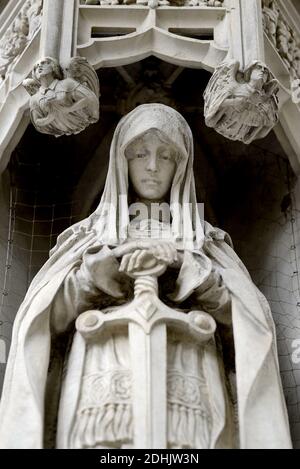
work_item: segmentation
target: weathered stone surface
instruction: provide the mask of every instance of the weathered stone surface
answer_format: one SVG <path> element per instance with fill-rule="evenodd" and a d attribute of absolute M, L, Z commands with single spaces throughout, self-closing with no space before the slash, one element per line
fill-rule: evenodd
<path fill-rule="evenodd" d="M 91 124 L 96 122 L 99 118 L 99 84 L 97 75 L 94 70 L 83 57 L 72 58 L 69 64 L 65 69 L 61 68 L 56 60 L 50 57 L 46 57 L 38 62 L 34 68 L 31 79 L 27 79 L 22 83 L 31 96 L 30 103 L 30 112 L 32 122 L 38 131 L 58 137 L 64 135 L 70 135 L 78 133 L 82 131 Z"/>

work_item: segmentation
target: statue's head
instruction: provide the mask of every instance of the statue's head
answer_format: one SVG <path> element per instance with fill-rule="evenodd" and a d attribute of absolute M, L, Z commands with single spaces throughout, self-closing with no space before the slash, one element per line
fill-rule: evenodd
<path fill-rule="evenodd" d="M 62 74 L 60 66 L 57 60 L 53 58 L 49 57 L 44 57 L 37 62 L 33 69 L 33 70 L 32 74 L 35 79 L 40 80 L 41 77 L 49 75 L 52 75 L 54 79 L 60 79 L 62 78 Z"/>
<path fill-rule="evenodd" d="M 150 129 L 134 140 L 125 148 L 125 155 L 128 162 L 128 170 L 129 180 L 134 191 L 139 198 L 154 201 L 159 201 L 164 200 L 170 190 L 176 169 L 177 161 L 180 156 L 178 150 L 167 136 L 158 129 Z"/>
<path fill-rule="evenodd" d="M 174 187 L 179 187 L 184 176 L 184 169 L 188 163 L 192 166 L 193 153 L 192 146 L 192 136 L 189 126 L 181 115 L 173 109 L 162 104 L 154 103 L 139 106 L 133 111 L 122 119 L 116 130 L 114 138 L 114 156 L 116 165 L 124 175 L 128 175 L 128 182 L 130 190 L 130 195 L 137 196 L 136 198 L 154 201 L 168 201 L 172 195 Z M 122 191 L 128 187 L 127 182 Z"/>
<path fill-rule="evenodd" d="M 142 215 L 147 217 L 152 216 L 151 208 L 161 202 L 164 208 L 170 207 L 170 217 L 168 221 L 172 235 L 179 245 L 191 249 L 197 249 L 202 246 L 204 237 L 202 225 L 202 209 L 197 203 L 193 171 L 193 138 L 191 130 L 184 117 L 171 107 L 158 103 L 152 103 L 139 106 L 122 118 L 115 130 L 110 149 L 110 159 L 106 181 L 101 200 L 96 210 L 89 217 L 79 225 L 83 233 L 91 230 L 96 233 L 99 241 L 112 245 L 121 243 L 128 238 L 129 229 L 136 203 L 143 206 L 146 210 Z M 62 241 L 68 233 L 61 236 Z"/>
<path fill-rule="evenodd" d="M 249 81 L 253 86 L 262 88 L 270 79 L 270 75 L 269 71 L 265 65 L 260 62 L 256 62 L 249 68 L 248 73 Z"/>

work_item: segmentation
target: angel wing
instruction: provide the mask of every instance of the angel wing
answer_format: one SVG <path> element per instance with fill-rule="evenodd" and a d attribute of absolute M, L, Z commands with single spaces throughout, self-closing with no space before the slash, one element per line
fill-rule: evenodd
<path fill-rule="evenodd" d="M 238 61 L 232 61 L 223 62 L 217 67 L 210 80 L 205 91 L 205 94 L 211 93 L 214 94 L 216 90 L 222 88 L 229 84 L 236 84 L 237 80 L 236 78 L 239 70 L 240 64 Z"/>
<path fill-rule="evenodd" d="M 32 96 L 36 94 L 40 87 L 40 83 L 35 79 L 33 78 L 28 78 L 24 80 L 23 80 L 22 84 L 30 96 Z"/>
<path fill-rule="evenodd" d="M 98 77 L 94 69 L 88 62 L 86 58 L 82 57 L 75 57 L 70 60 L 68 67 L 64 69 L 66 77 L 72 78 L 74 79 L 94 92 L 98 98 L 100 94 L 100 90 Z"/>
<path fill-rule="evenodd" d="M 231 94 L 230 90 L 234 88 L 238 85 L 237 77 L 239 70 L 240 65 L 239 61 L 231 60 L 222 63 L 217 67 L 210 80 L 208 84 L 204 93 L 204 101 L 205 105 L 204 110 L 205 117 L 207 121 L 207 125 L 209 125 L 210 120 L 218 109 L 223 101 L 230 94 Z"/>

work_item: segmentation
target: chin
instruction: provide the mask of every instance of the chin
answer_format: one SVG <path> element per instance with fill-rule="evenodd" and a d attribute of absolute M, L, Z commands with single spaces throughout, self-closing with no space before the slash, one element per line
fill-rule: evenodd
<path fill-rule="evenodd" d="M 144 199 L 151 201 L 155 201 L 161 199 L 161 195 L 154 191 L 150 191 L 148 192 L 140 193 L 140 196 L 143 200 Z"/>
<path fill-rule="evenodd" d="M 154 201 L 160 198 L 159 197 L 157 194 L 145 194 L 142 198 L 150 201 Z"/>

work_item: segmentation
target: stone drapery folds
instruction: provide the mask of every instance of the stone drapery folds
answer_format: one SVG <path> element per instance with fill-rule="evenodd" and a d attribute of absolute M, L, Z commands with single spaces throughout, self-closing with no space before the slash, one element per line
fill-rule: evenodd
<path fill-rule="evenodd" d="M 109 167 L 104 191 L 99 205 L 89 218 L 74 225 L 61 234 L 50 258 L 34 279 L 16 318 L 0 410 L 0 448 L 43 448 L 48 438 L 50 443 L 47 447 L 66 448 L 291 448 L 289 428 L 279 375 L 274 325 L 267 301 L 254 285 L 247 271 L 231 247 L 230 237 L 221 230 L 202 223 L 198 212 L 193 169 L 193 143 L 192 132 L 183 117 L 170 107 L 155 103 L 139 106 L 119 122 L 111 144 Z M 149 207 L 154 192 L 163 188 L 162 199 L 173 207 L 187 207 L 180 216 L 176 210 L 168 223 L 147 212 L 143 220 L 131 219 L 128 200 L 143 196 Z M 73 347 L 64 351 L 58 367 L 53 366 L 53 345 L 69 332 Z"/>

